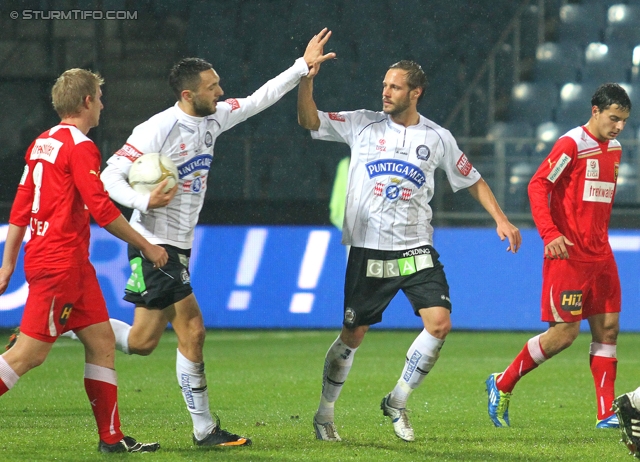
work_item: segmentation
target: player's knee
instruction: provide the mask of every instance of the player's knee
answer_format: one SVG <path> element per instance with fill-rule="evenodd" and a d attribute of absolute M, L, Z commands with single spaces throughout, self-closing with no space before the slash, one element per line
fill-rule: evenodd
<path fill-rule="evenodd" d="M 149 338 L 142 341 L 131 342 L 132 339 L 130 339 L 129 344 L 129 353 L 143 356 L 147 356 L 151 354 L 155 350 L 159 343 L 159 339 L 153 338 Z"/>
<path fill-rule="evenodd" d="M 579 330 L 572 330 L 564 333 L 564 335 L 560 337 L 559 342 L 559 350 L 563 350 L 567 348 L 572 345 L 575 340 L 577 339 L 579 332 Z"/>
<path fill-rule="evenodd" d="M 36 353 L 38 354 L 33 354 L 26 358 L 24 360 L 25 365 L 27 370 L 30 370 L 39 366 L 43 364 L 46 359 L 47 355 L 46 353 Z"/>
<path fill-rule="evenodd" d="M 194 344 L 203 345 L 205 339 L 206 333 L 206 329 L 202 323 L 192 323 L 189 327 L 189 333 L 190 333 L 189 337 Z"/>
<path fill-rule="evenodd" d="M 450 321 L 446 322 L 447 321 L 433 325 L 429 330 L 429 333 L 433 336 L 439 339 L 444 339 L 448 334 L 451 330 L 452 326 Z"/>

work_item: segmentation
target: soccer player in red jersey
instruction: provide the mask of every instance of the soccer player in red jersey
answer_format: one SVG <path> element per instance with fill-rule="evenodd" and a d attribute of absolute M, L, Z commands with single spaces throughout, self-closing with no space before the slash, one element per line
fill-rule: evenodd
<path fill-rule="evenodd" d="M 619 428 L 618 418 L 612 410 L 617 361 L 616 348 L 621 306 L 621 293 L 617 267 L 609 242 L 608 231 L 622 149 L 616 138 L 623 129 L 630 113 L 631 103 L 626 91 L 617 84 L 608 83 L 600 86 L 592 97 L 591 117 L 586 125 L 574 128 L 560 138 L 532 178 L 528 190 L 533 218 L 544 243 L 542 298 L 542 321 L 550 323 L 547 331 L 530 339 L 522 350 L 504 372 L 491 374 L 486 382 L 489 397 L 488 412 L 495 427 L 509 426 L 508 408 L 513 388 L 520 379 L 548 359 L 570 346 L 579 334 L 581 320 L 588 319 L 592 337 L 590 348 L 590 366 L 595 385 L 597 402 L 597 428 Z"/>
<path fill-rule="evenodd" d="M 52 88 L 53 105 L 61 119 L 61 123 L 42 134 L 27 148 L 26 164 L 12 208 L 0 275 L 0 294 L 6 290 L 13 273 L 26 229 L 30 227 L 31 237 L 25 247 L 24 268 L 29 290 L 18 337 L 14 345 L 0 357 L 0 396 L 10 390 L 22 375 L 43 363 L 59 335 L 68 330 L 74 330 L 85 347 L 84 385 L 97 423 L 99 437 L 98 449 L 102 452 L 153 452 L 159 448 L 159 443 L 140 443 L 121 432 L 117 401 L 117 377 L 114 369 L 115 341 L 106 306 L 94 269 L 89 260 L 90 215 L 109 232 L 135 246 L 157 267 L 163 266 L 169 257 L 164 249 L 150 243 L 132 228 L 109 198 L 100 179 L 101 156 L 97 147 L 86 135 L 91 128 L 97 126 L 103 106 L 101 100 L 101 77 L 87 70 L 73 69 L 63 72 Z"/>

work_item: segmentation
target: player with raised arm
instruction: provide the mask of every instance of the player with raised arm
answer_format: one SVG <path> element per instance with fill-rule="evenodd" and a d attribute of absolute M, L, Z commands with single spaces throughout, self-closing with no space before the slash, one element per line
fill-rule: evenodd
<path fill-rule="evenodd" d="M 193 423 L 193 442 L 199 446 L 237 446 L 251 444 L 251 440 L 223 430 L 210 412 L 206 378 L 204 369 L 203 346 L 206 333 L 200 308 L 190 285 L 189 260 L 194 231 L 204 201 L 208 173 L 214 154 L 214 144 L 219 135 L 272 105 L 297 85 L 302 76 L 315 74 L 320 63 L 336 56 L 332 53 L 322 55 L 322 50 L 332 33 L 324 29 L 311 39 L 302 58 L 297 59 L 294 65 L 245 98 L 219 101 L 223 94 L 219 76 L 208 62 L 195 58 L 182 59 L 170 72 L 169 82 L 178 102 L 174 106 L 154 116 L 134 129 L 126 144 L 110 158 L 102 177 L 110 196 L 121 204 L 134 209 L 130 222 L 147 239 L 168 249 L 169 262 L 162 272 L 155 272 L 136 248 L 129 247 L 132 274 L 126 288 L 125 299 L 136 305 L 133 326 L 112 319 L 118 349 L 128 354 L 148 355 L 155 349 L 169 322 L 178 336 L 176 371 L 178 382 Z M 178 167 L 180 177 L 177 189 L 164 194 L 161 185 L 148 196 L 134 191 L 127 182 L 127 174 L 133 162 L 144 153 L 160 152 L 171 158 Z"/>
<path fill-rule="evenodd" d="M 384 415 L 391 418 L 396 436 L 406 441 L 414 441 L 414 433 L 406 413 L 406 405 L 411 392 L 418 387 L 437 361 L 445 339 L 451 328 L 449 288 L 439 255 L 433 247 L 430 201 L 434 193 L 434 175 L 436 167 L 444 170 L 454 191 L 467 188 L 496 221 L 499 238 L 509 240 L 508 250 L 516 253 L 521 243 L 520 231 L 510 223 L 500 208 L 489 187 L 459 148 L 450 132 L 418 113 L 417 105 L 424 95 L 426 78 L 422 68 L 413 61 L 401 61 L 389 67 L 382 84 L 382 111 L 319 112 L 313 98 L 313 74 L 301 80 L 298 96 L 298 121 L 303 128 L 311 130 L 311 138 L 346 143 L 351 147 L 346 209 L 344 218 L 342 243 L 351 246 L 346 270 L 343 329 L 326 354 L 320 403 L 313 420 L 316 438 L 327 441 L 341 441 L 334 420 L 334 407 L 352 365 L 354 356 L 370 325 L 381 322 L 383 313 L 398 291 L 402 289 L 425 326 L 407 352 L 404 368 L 394 389 L 382 399 L 381 408 Z"/>
<path fill-rule="evenodd" d="M 102 452 L 155 452 L 159 447 L 159 443 L 140 443 L 121 432 L 117 400 L 117 376 L 114 367 L 115 341 L 106 306 L 94 269 L 89 260 L 90 215 L 109 232 L 127 242 L 138 250 L 149 265 L 155 268 L 163 266 L 168 260 L 167 252 L 161 247 L 150 243 L 131 227 L 108 197 L 100 178 L 101 155 L 97 147 L 86 135 L 91 128 L 97 126 L 102 108 L 100 86 L 103 82 L 99 75 L 81 69 L 72 69 L 63 73 L 52 88 L 52 102 L 62 122 L 38 137 L 27 150 L 25 167 L 11 211 L 0 276 L 0 294 L 6 290 L 14 270 L 26 230 L 30 227 L 31 237 L 25 247 L 24 268 L 29 290 L 20 328 L 20 334 L 12 347 L 0 357 L 0 396 L 10 390 L 22 375 L 44 362 L 58 336 L 66 331 L 74 331 L 85 347 L 85 361 L 84 384 L 98 428 L 99 438 L 98 450 Z"/>
<path fill-rule="evenodd" d="M 543 276 L 541 305 L 542 321 L 549 323 L 549 330 L 530 339 L 504 372 L 491 374 L 486 381 L 488 396 L 488 413 L 495 427 L 510 426 L 508 410 L 513 389 L 522 377 L 571 345 L 578 336 L 582 319 L 588 320 L 592 338 L 589 354 L 590 366 L 595 385 L 597 408 L 596 428 L 616 428 L 620 425 L 612 407 L 617 365 L 616 350 L 621 304 L 621 291 L 617 267 L 609 241 L 608 230 L 622 150 L 620 143 L 616 139 L 625 126 L 631 110 L 631 102 L 625 90 L 619 84 L 602 84 L 595 92 L 591 101 L 591 116 L 586 125 L 576 127 L 560 137 L 531 180 L 528 189 L 533 218 L 544 244 Z"/>

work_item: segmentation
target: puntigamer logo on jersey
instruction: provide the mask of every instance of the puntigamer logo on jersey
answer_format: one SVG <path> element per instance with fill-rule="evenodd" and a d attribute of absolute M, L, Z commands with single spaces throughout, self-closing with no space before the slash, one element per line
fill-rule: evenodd
<path fill-rule="evenodd" d="M 395 159 L 380 159 L 366 164 L 367 172 L 370 178 L 372 179 L 379 176 L 388 175 L 398 176 L 407 179 L 419 188 L 425 183 L 425 176 L 422 170 L 411 163 Z"/>
<path fill-rule="evenodd" d="M 213 156 L 209 154 L 202 154 L 204 155 L 197 156 L 192 159 L 184 164 L 178 167 L 179 175 L 181 179 L 196 172 L 200 170 L 209 170 L 213 159 Z"/>

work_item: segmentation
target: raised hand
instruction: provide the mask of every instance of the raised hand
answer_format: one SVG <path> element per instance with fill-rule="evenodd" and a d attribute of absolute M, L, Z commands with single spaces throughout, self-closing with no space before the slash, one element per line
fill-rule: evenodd
<path fill-rule="evenodd" d="M 318 73 L 321 63 L 327 60 L 336 58 L 336 54 L 332 52 L 323 55 L 323 48 L 331 36 L 332 32 L 325 28 L 316 35 L 309 41 L 303 57 L 309 68 L 308 78 L 312 78 Z"/>

